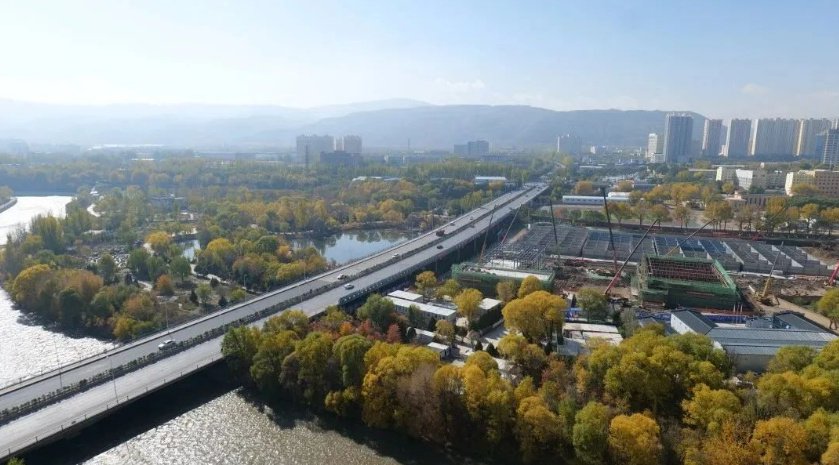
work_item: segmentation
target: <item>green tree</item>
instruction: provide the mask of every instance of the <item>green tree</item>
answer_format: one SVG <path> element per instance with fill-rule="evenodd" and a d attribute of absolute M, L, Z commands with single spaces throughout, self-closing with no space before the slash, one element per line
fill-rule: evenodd
<path fill-rule="evenodd" d="M 97 267 L 99 274 L 102 278 L 105 284 L 109 284 L 114 282 L 116 277 L 115 275 L 117 267 L 116 263 L 113 258 L 110 254 L 104 253 L 100 258 L 97 263 Z"/>
<path fill-rule="evenodd" d="M 276 394 L 280 388 L 279 381 L 281 375 L 283 362 L 295 349 L 296 344 L 299 340 L 298 335 L 292 331 L 286 330 L 273 334 L 264 334 L 253 357 L 249 372 L 251 377 L 259 389 L 266 394 Z"/>
<path fill-rule="evenodd" d="M 298 343 L 294 353 L 299 363 L 299 370 L 297 376 L 298 386 L 306 400 L 314 404 L 320 404 L 329 387 L 327 378 L 330 358 L 332 354 L 332 339 L 328 334 L 316 331 L 308 334 L 303 340 Z"/>
<path fill-rule="evenodd" d="M 334 344 L 333 351 L 340 366 L 342 383 L 345 388 L 350 387 L 361 387 L 365 371 L 364 359 L 367 352 L 372 346 L 372 342 L 366 338 L 357 334 L 351 334 L 340 338 Z"/>
<path fill-rule="evenodd" d="M 378 294 L 371 294 L 363 305 L 359 309 L 357 313 L 358 317 L 363 320 L 369 319 L 379 332 L 385 332 L 390 325 L 396 321 L 396 308 L 392 301 Z"/>
<path fill-rule="evenodd" d="M 206 283 L 200 283 L 196 289 L 196 294 L 201 304 L 206 306 L 210 300 L 212 293 L 212 288 Z"/>
<path fill-rule="evenodd" d="M 577 293 L 577 300 L 578 304 L 582 309 L 588 320 L 593 321 L 604 321 L 608 316 L 608 302 L 604 294 L 598 290 L 593 288 L 582 288 Z"/>
<path fill-rule="evenodd" d="M 145 279 L 149 278 L 149 275 L 147 266 L 150 255 L 146 249 L 142 248 L 136 248 L 130 252 L 127 263 L 128 267 L 137 279 Z"/>
<path fill-rule="evenodd" d="M 625 415 L 618 415 L 611 420 L 609 428 L 608 445 L 615 462 L 630 465 L 643 465 L 659 463 L 662 451 L 660 436 L 660 427 L 653 418 L 637 413 L 629 416 Z"/>
<path fill-rule="evenodd" d="M 262 341 L 262 333 L 256 328 L 245 326 L 233 328 L 228 331 L 222 341 L 222 353 L 226 360 L 228 365 L 233 372 L 242 378 L 248 374 L 255 355 L 259 349 Z"/>
<path fill-rule="evenodd" d="M 177 256 L 173 258 L 170 264 L 170 270 L 173 276 L 182 282 L 191 274 L 191 267 L 189 261 L 185 257 L 181 256 Z"/>
<path fill-rule="evenodd" d="M 576 414 L 572 435 L 572 441 L 577 458 L 581 463 L 593 465 L 605 463 L 608 450 L 607 446 L 611 416 L 609 407 L 598 402 L 591 401 Z"/>

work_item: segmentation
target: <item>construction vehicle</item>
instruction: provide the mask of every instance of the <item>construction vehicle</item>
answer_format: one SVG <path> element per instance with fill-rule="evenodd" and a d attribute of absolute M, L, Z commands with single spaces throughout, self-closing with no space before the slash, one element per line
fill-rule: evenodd
<path fill-rule="evenodd" d="M 758 297 L 761 303 L 767 305 L 774 305 L 776 304 L 772 299 L 769 293 L 771 285 L 775 271 L 776 264 L 781 253 L 781 249 L 779 248 L 775 258 L 773 261 L 772 266 L 765 282 L 764 288 L 761 293 Z M 783 246 L 783 241 L 780 245 Z"/>
<path fill-rule="evenodd" d="M 827 282 L 826 281 L 826 286 L 833 286 L 835 285 L 837 276 L 839 276 L 839 262 L 837 262 L 836 266 L 834 269 Z"/>

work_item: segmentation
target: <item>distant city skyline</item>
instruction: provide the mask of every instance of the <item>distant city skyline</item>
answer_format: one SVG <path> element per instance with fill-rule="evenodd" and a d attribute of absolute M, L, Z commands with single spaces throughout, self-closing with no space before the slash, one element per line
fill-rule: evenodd
<path fill-rule="evenodd" d="M 409 98 L 440 105 L 451 104 L 527 105 L 557 110 L 634 109 L 698 112 L 710 118 L 833 118 L 839 105 L 839 63 L 829 59 L 839 35 L 833 24 L 834 3 L 823 0 L 810 1 L 805 8 L 794 3 L 745 1 L 741 2 L 523 2 L 492 4 L 477 1 L 383 2 L 362 1 L 285 3 L 257 0 L 245 2 L 205 1 L 122 3 L 50 2 L 49 8 L 38 2 L 9 2 L 0 18 L 0 99 L 69 104 L 152 103 L 269 104 L 300 108 L 397 98 Z M 789 38 L 807 35 L 807 47 Z M 677 80 L 661 69 L 679 69 Z"/>

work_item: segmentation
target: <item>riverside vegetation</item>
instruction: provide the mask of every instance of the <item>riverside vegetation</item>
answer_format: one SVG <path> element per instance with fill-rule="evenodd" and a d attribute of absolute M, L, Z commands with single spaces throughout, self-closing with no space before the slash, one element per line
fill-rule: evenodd
<path fill-rule="evenodd" d="M 545 343 L 553 330 L 561 331 L 563 302 L 543 291 L 526 290 L 517 296 L 507 288 L 504 312 L 510 333 L 498 346 L 476 351 L 462 366 L 440 362 L 438 354 L 414 342 L 408 323 L 386 300 L 374 294 L 354 317 L 331 307 L 321 319 L 310 322 L 302 312 L 291 310 L 269 320 L 262 329 L 245 327 L 230 330 L 221 346 L 232 371 L 259 390 L 268 402 L 286 398 L 343 417 L 357 419 L 372 427 L 394 429 L 421 440 L 462 449 L 473 455 L 534 463 L 732 465 L 839 464 L 839 341 L 829 344 L 819 353 L 804 347 L 783 347 L 764 375 L 747 374 L 735 382 L 727 356 L 705 336 L 692 334 L 665 337 L 661 327 L 623 328 L 629 337 L 618 345 L 593 341 L 590 353 L 574 359 L 555 355 Z M 491 353 L 504 359 L 509 366 L 503 372 Z"/>

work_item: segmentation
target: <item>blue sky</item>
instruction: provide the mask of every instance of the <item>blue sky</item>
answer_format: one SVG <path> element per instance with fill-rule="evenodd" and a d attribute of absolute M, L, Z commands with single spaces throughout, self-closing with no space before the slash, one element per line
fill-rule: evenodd
<path fill-rule="evenodd" d="M 835 1 L 659 1 L 655 2 L 559 1 L 316 1 L 100 1 L 8 1 L 0 6 L 0 98 L 61 103 L 172 103 L 185 102 L 280 105 L 302 107 L 392 98 L 412 98 L 434 103 L 525 104 L 561 110 L 602 108 L 692 110 L 714 117 L 795 116 L 839 116 L 839 33 Z"/>

